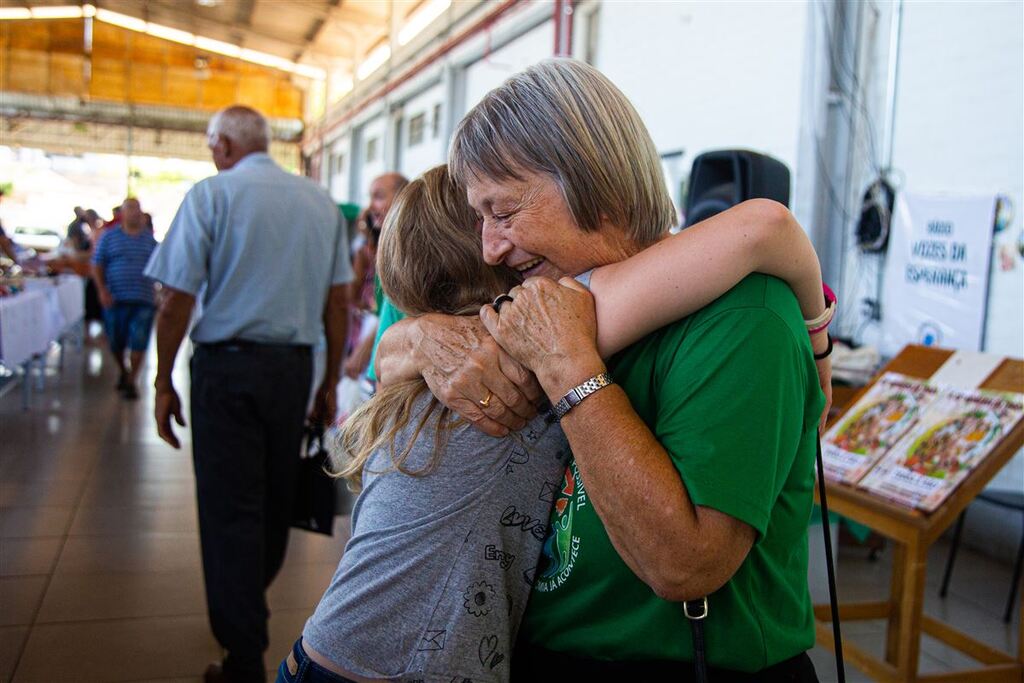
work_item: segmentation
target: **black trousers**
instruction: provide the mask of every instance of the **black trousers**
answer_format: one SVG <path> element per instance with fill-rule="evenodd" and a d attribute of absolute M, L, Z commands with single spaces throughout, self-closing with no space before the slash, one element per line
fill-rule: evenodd
<path fill-rule="evenodd" d="M 267 620 L 269 614 L 264 594 L 283 563 L 288 539 L 296 468 L 312 377 L 312 354 L 309 347 L 225 343 L 218 345 L 198 345 L 191 361 L 191 417 L 202 557 L 209 617 L 214 636 L 227 652 L 223 668 L 232 680 L 264 680 L 263 653 L 268 645 Z"/>

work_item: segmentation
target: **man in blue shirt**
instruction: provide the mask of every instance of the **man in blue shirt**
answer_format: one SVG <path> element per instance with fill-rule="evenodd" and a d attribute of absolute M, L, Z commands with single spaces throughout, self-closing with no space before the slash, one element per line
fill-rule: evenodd
<path fill-rule="evenodd" d="M 228 653 L 222 662 L 207 669 L 206 681 L 265 681 L 262 655 L 268 644 L 265 592 L 283 562 L 291 516 L 295 475 L 312 379 L 312 347 L 325 329 L 327 340 L 326 372 L 315 396 L 311 420 L 325 422 L 333 418 L 334 398 L 346 337 L 348 284 L 352 277 L 345 221 L 328 194 L 308 179 L 285 172 L 267 155 L 270 133 L 266 118 L 248 107 L 233 106 L 215 114 L 208 127 L 208 145 L 219 174 L 195 184 L 185 198 L 164 241 L 147 266 L 147 274 L 164 284 L 166 294 L 157 315 L 157 365 L 155 413 L 159 435 L 176 449 L 179 445 L 170 420 L 185 424 L 172 377 L 175 356 L 189 324 L 196 298 L 201 296 L 202 310 L 190 334 L 195 350 L 191 362 L 191 421 L 202 553 L 209 615 L 214 635 Z"/>
<path fill-rule="evenodd" d="M 104 312 L 104 319 L 109 346 L 119 371 L 118 389 L 126 399 L 135 400 L 139 397 L 136 384 L 144 353 L 148 346 L 154 315 L 154 282 L 142 273 L 157 244 L 151 232 L 146 230 L 139 200 L 130 197 L 121 204 L 122 224 L 104 233 L 92 256 L 93 276 Z M 129 352 L 129 365 L 125 364 L 124 355 L 126 348 Z"/>

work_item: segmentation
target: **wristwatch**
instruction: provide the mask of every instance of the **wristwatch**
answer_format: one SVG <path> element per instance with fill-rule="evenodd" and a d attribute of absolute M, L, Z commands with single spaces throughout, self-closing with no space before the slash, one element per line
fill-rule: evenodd
<path fill-rule="evenodd" d="M 602 372 L 579 385 L 573 388 L 562 397 L 552 408 L 555 418 L 560 420 L 561 418 L 588 396 L 602 388 L 615 383 L 607 372 Z"/>

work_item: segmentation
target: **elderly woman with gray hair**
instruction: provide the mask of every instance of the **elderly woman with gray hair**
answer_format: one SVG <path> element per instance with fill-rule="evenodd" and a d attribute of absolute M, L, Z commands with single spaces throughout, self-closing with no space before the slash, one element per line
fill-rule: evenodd
<path fill-rule="evenodd" d="M 385 337 L 379 352 L 379 376 L 384 384 L 421 374 L 436 397 L 486 431 L 499 435 L 529 419 L 537 398 L 546 397 L 554 406 L 574 456 L 559 486 L 541 561 L 521 630 L 512 674 L 527 681 L 568 675 L 617 675 L 637 681 L 691 676 L 694 647 L 682 602 L 707 597 L 706 656 L 715 680 L 817 680 L 806 651 L 814 644 L 814 623 L 807 583 L 807 527 L 813 502 L 815 444 L 828 386 L 827 335 L 802 317 L 822 319 L 823 301 L 802 311 L 787 284 L 766 275 L 752 274 L 708 306 L 680 320 L 660 318 L 678 290 L 652 287 L 642 266 L 623 277 L 618 265 L 658 256 L 675 218 L 653 142 L 631 104 L 612 83 L 590 66 L 571 60 L 548 60 L 526 70 L 488 94 L 461 122 L 451 146 L 450 167 L 480 219 L 484 260 L 516 269 L 526 281 L 480 314 L 489 336 L 467 319 L 426 315 L 397 325 Z M 793 230 L 796 222 L 782 205 L 754 200 L 713 218 L 716 224 Z M 666 325 L 610 357 L 600 338 L 632 331 L 615 329 L 620 318 L 632 327 L 645 315 Z M 623 279 L 595 301 L 587 289 L 618 275 Z M 703 266 L 709 280 L 724 266 L 710 251 Z"/>

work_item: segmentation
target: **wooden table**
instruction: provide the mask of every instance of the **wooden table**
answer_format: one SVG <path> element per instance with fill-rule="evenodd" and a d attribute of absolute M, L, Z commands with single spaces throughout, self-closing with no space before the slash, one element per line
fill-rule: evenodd
<path fill-rule="evenodd" d="M 1022 599 L 1020 639 L 1016 656 L 1003 652 L 970 637 L 946 623 L 922 614 L 928 549 L 1024 444 L 1024 421 L 1021 421 L 968 476 L 940 508 L 929 514 L 894 504 L 851 486 L 827 482 L 829 509 L 861 523 L 893 541 L 894 553 L 889 600 L 876 602 L 839 604 L 840 617 L 844 621 L 888 619 L 885 662 L 844 638 L 843 649 L 846 660 L 877 680 L 888 682 L 931 681 L 956 681 L 989 682 L 1024 681 L 1024 595 Z M 984 666 L 972 670 L 922 676 L 918 674 L 921 633 L 925 633 L 980 661 Z M 875 380 L 887 371 L 923 379 L 929 378 L 954 352 L 933 347 L 909 346 L 879 372 Z M 1024 391 L 1024 361 L 1005 359 L 979 388 L 1020 392 Z M 816 605 L 815 610 L 818 643 L 831 648 L 834 644 L 830 621 L 831 611 L 829 605 Z"/>

